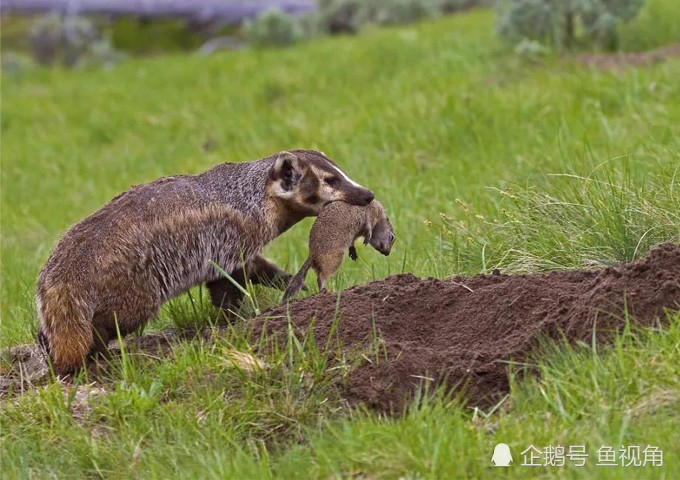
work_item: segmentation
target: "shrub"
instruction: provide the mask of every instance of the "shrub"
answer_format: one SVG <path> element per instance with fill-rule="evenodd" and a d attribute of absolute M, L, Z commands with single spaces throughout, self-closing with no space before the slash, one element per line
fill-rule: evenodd
<path fill-rule="evenodd" d="M 579 3 L 580 7 L 579 12 L 582 25 L 586 33 L 592 37 L 598 44 L 611 49 L 616 48 L 618 43 L 617 30 L 619 23 L 629 21 L 636 17 L 645 0 L 595 0 L 585 1 L 583 0 Z"/>
<path fill-rule="evenodd" d="M 359 20 L 357 15 L 361 5 L 361 0 L 318 0 L 318 9 L 320 20 L 320 28 L 324 31 L 331 34 L 342 33 L 355 33 L 359 27 Z"/>
<path fill-rule="evenodd" d="M 321 19 L 321 28 L 328 33 L 340 33 L 344 32 L 355 33 L 364 23 L 373 23 L 381 25 L 404 24 L 413 22 L 438 15 L 444 6 L 443 2 L 461 4 L 476 0 L 319 0 L 319 12 Z"/>
<path fill-rule="evenodd" d="M 303 39 L 308 40 L 315 39 L 323 36 L 327 33 L 322 24 L 322 17 L 318 11 L 314 11 L 303 15 L 297 18 L 297 20 L 301 33 Z"/>
<path fill-rule="evenodd" d="M 513 52 L 522 59 L 531 62 L 535 62 L 549 53 L 549 49 L 542 44 L 534 40 L 530 40 L 524 37 L 515 47 Z"/>
<path fill-rule="evenodd" d="M 293 17 L 276 8 L 272 8 L 263 12 L 254 19 L 244 22 L 243 29 L 245 37 L 250 44 L 258 47 L 269 46 L 288 46 L 301 40 L 303 36 L 301 27 L 298 21 Z"/>
<path fill-rule="evenodd" d="M 422 19 L 437 16 L 439 13 L 440 4 L 439 0 L 364 0 L 361 5 L 357 15 L 360 24 L 368 22 L 382 25 L 403 24 L 415 22 Z"/>
<path fill-rule="evenodd" d="M 439 9 L 444 13 L 449 13 L 458 11 L 466 9 L 477 6 L 488 6 L 494 3 L 494 0 L 439 0 Z"/>
<path fill-rule="evenodd" d="M 622 22 L 628 21 L 635 17 L 645 0 L 506 0 L 499 3 L 499 11 L 497 26 L 500 34 L 513 40 L 525 38 L 550 42 L 560 49 L 564 47 L 568 48 L 574 45 L 577 38 L 577 32 L 582 30 L 584 39 L 601 47 L 612 49 L 616 47 L 618 26 Z"/>
<path fill-rule="evenodd" d="M 103 64 L 108 65 L 116 61 L 119 56 L 108 39 L 102 36 L 94 24 L 83 17 L 50 15 L 38 19 L 29 31 L 29 35 L 35 60 L 39 63 L 45 65 L 51 65 L 58 63 L 71 67 L 85 63 Z"/>
<path fill-rule="evenodd" d="M 0 69 L 2 73 L 11 75 L 16 74 L 20 74 L 31 69 L 34 64 L 30 56 L 22 52 L 14 51 L 9 51 L 3 52 L 0 62 Z"/>

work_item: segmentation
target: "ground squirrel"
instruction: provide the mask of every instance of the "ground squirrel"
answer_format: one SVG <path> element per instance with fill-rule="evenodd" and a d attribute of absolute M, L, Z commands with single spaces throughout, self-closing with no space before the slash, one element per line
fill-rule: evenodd
<path fill-rule="evenodd" d="M 339 268 L 343 261 L 345 251 L 349 251 L 350 259 L 357 260 L 357 254 L 354 244 L 355 240 L 360 237 L 364 237 L 364 244 L 369 244 L 384 255 L 389 255 L 395 239 L 393 229 L 382 205 L 374 199 L 368 206 L 355 206 L 341 201 L 330 203 L 322 209 L 310 232 L 309 245 L 309 255 L 300 270 L 291 280 L 284 294 L 282 304 L 303 288 L 306 275 L 310 267 L 314 269 L 317 274 L 317 280 L 319 291 L 324 291 L 326 287 L 326 282 Z"/>
<path fill-rule="evenodd" d="M 89 354 L 106 350 L 107 343 L 116 336 L 116 323 L 122 336 L 135 331 L 156 315 L 164 302 L 206 281 L 215 305 L 223 305 L 225 295 L 230 293 L 228 282 L 209 262 L 213 261 L 228 272 L 246 271 L 258 281 L 287 280 L 291 276 L 259 255 L 262 249 L 272 240 L 305 217 L 317 215 L 327 203 L 339 200 L 358 205 L 368 205 L 373 199 L 373 193 L 353 181 L 333 162 L 320 152 L 295 149 L 252 162 L 219 164 L 201 174 L 164 177 L 147 184 L 134 186 L 110 201 L 99 210 L 70 228 L 58 242 L 38 278 L 36 301 L 40 324 L 39 341 L 47 351 L 57 373 L 68 373 L 81 366 Z"/>

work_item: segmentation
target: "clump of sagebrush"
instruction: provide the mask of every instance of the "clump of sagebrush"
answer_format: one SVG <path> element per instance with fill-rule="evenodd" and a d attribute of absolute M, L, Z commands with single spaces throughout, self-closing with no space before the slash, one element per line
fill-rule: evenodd
<path fill-rule="evenodd" d="M 500 191 L 500 210 L 495 218 L 479 214 L 470 206 L 461 201 L 462 212 L 454 217 L 442 214 L 442 238 L 445 249 L 449 251 L 457 272 L 487 272 L 499 267 L 503 272 L 525 272 L 610 265 L 639 258 L 656 245 L 666 242 L 680 241 L 680 196 L 674 191 L 676 187 L 674 180 L 680 172 L 677 168 L 646 182 L 613 172 L 597 174 L 586 177 L 574 175 L 551 175 L 549 186 L 544 188 L 516 186 Z"/>
<path fill-rule="evenodd" d="M 318 10 L 300 16 L 295 19 L 300 27 L 302 38 L 305 40 L 311 40 L 322 37 L 327 33 L 323 27 L 321 15 Z"/>
<path fill-rule="evenodd" d="M 303 39 L 303 31 L 299 21 L 295 18 L 276 8 L 272 8 L 265 11 L 252 20 L 247 20 L 243 26 L 243 32 L 248 42 L 252 45 L 260 47 L 269 46 L 287 46 L 298 42 Z"/>
<path fill-rule="evenodd" d="M 319 0 L 320 29 L 329 33 L 356 33 L 362 25 L 369 23 L 381 25 L 406 24 L 439 15 L 445 5 L 441 0 Z"/>
<path fill-rule="evenodd" d="M 10 51 L 3 52 L 2 58 L 0 59 L 1 65 L 1 71 L 6 74 L 20 74 L 31 69 L 34 64 L 30 56 L 22 52 L 9 50 Z"/>
<path fill-rule="evenodd" d="M 321 30 L 331 34 L 340 33 L 354 33 L 360 28 L 359 19 L 357 15 L 361 7 L 361 0 L 318 0 L 319 24 Z"/>
<path fill-rule="evenodd" d="M 495 0 L 439 0 L 439 9 L 444 13 L 449 13 L 458 11 L 477 6 L 487 6 L 493 4 Z"/>
<path fill-rule="evenodd" d="M 274 13 L 268 11 L 243 26 L 249 42 L 256 45 L 286 45 L 302 39 L 314 38 L 322 34 L 355 33 L 365 24 L 390 25 L 412 23 L 423 19 L 437 16 L 442 12 L 449 12 L 487 3 L 491 0 L 318 0 L 318 8 L 316 12 L 299 17 L 292 17 L 278 10 Z"/>
<path fill-rule="evenodd" d="M 381 25 L 403 24 L 412 23 L 423 19 L 437 16 L 440 12 L 440 7 L 439 0 L 366 0 L 361 3 L 361 7 L 357 14 L 360 24 L 365 23 L 373 23 Z"/>
<path fill-rule="evenodd" d="M 578 44 L 593 44 L 602 48 L 613 49 L 617 48 L 619 24 L 632 20 L 639 12 L 644 0 L 619 0 L 615 1 L 599 0 L 505 0 L 498 3 L 497 29 L 501 35 L 515 41 L 525 38 L 542 41 L 554 45 L 559 49 L 572 47 Z"/>
<path fill-rule="evenodd" d="M 83 64 L 93 64 L 109 66 L 119 60 L 120 55 L 114 48 L 109 39 L 102 35 L 93 23 L 83 17 L 73 16 L 48 15 L 37 20 L 30 30 L 29 35 L 35 60 L 41 65 L 53 65 L 59 63 L 68 67 L 72 67 Z"/>
<path fill-rule="evenodd" d="M 514 53 L 521 59 L 531 62 L 535 62 L 549 54 L 550 50 L 543 44 L 535 40 L 530 40 L 524 37 L 514 48 Z"/>

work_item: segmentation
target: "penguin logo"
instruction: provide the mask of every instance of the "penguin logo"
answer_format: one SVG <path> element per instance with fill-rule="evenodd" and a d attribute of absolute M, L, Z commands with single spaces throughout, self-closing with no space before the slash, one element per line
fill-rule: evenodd
<path fill-rule="evenodd" d="M 513 461 L 511 453 L 508 445 L 504 443 L 500 443 L 495 446 L 493 455 L 491 461 L 497 467 L 507 467 Z"/>

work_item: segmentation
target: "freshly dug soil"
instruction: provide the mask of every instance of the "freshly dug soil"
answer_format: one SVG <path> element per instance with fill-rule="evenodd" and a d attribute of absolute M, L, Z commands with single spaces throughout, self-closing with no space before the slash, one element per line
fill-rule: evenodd
<path fill-rule="evenodd" d="M 339 321 L 336 335 L 346 352 L 363 352 L 364 363 L 351 373 L 345 393 L 349 401 L 362 402 L 386 412 L 398 410 L 425 379 L 452 389 L 465 388 L 466 395 L 473 404 L 487 406 L 508 392 L 507 361 L 511 359 L 522 361 L 534 352 L 539 338 L 544 337 L 560 340 L 563 334 L 569 341 L 590 341 L 594 328 L 599 341 L 606 341 L 613 331 L 624 326 L 624 312 L 627 307 L 632 322 L 645 326 L 651 325 L 669 309 L 680 308 L 680 246 L 667 244 L 654 249 L 642 260 L 600 270 L 560 272 L 536 275 L 482 275 L 474 277 L 457 277 L 447 280 L 419 279 L 411 275 L 397 275 L 343 291 L 338 308 L 336 293 L 324 293 L 288 305 L 291 319 L 299 335 L 303 337 L 313 317 L 315 337 L 318 345 L 325 345 L 338 309 Z M 280 338 L 284 336 L 288 325 L 286 306 L 268 311 L 256 321 L 256 335 L 264 328 Z M 375 329 L 387 352 L 387 357 L 375 354 Z"/>
<path fill-rule="evenodd" d="M 358 361 L 358 366 L 351 371 L 348 381 L 340 383 L 344 395 L 351 403 L 363 403 L 383 412 L 398 412 L 424 383 L 457 391 L 461 388 L 472 404 L 488 407 L 508 392 L 507 362 L 512 359 L 520 362 L 534 355 L 540 338 L 590 342 L 594 328 L 599 342 L 606 342 L 612 332 L 623 327 L 626 307 L 632 323 L 647 326 L 664 317 L 664 309 L 680 309 L 680 246 L 667 244 L 654 249 L 642 260 L 600 270 L 558 272 L 536 275 L 483 275 L 472 277 L 455 277 L 447 280 L 419 279 L 409 274 L 392 276 L 384 280 L 353 287 L 341 293 L 339 305 L 336 293 L 323 293 L 265 312 L 261 317 L 250 320 L 257 340 L 263 329 L 281 339 L 285 339 L 289 316 L 300 339 L 306 334 L 312 320 L 317 346 L 324 347 L 337 317 L 337 329 L 332 339 L 331 355 L 336 355 L 338 342 L 346 359 Z M 49 376 L 45 360 L 35 344 L 11 348 L 11 369 L 0 374 L 0 398 L 20 394 L 45 382 Z M 125 343 L 134 348 L 161 357 L 172 356 L 171 345 L 177 338 L 209 337 L 208 332 L 169 331 L 128 338 Z M 101 366 L 97 364 L 88 367 L 94 375 Z"/>

